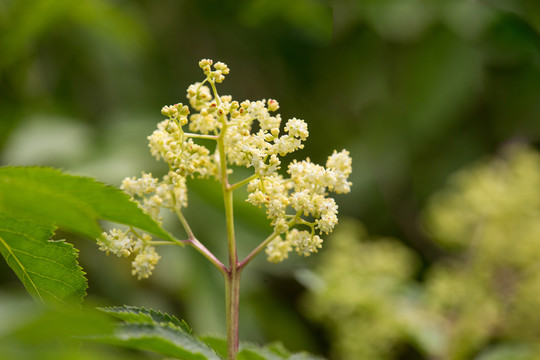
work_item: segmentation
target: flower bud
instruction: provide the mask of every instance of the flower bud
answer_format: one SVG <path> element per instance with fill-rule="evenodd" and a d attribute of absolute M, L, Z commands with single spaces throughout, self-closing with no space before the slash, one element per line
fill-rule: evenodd
<path fill-rule="evenodd" d="M 230 71 L 227 65 L 222 62 L 217 62 L 214 66 L 215 69 L 226 75 L 229 74 Z"/>
<path fill-rule="evenodd" d="M 268 110 L 271 111 L 277 111 L 279 109 L 279 105 L 277 101 L 273 99 L 269 99 L 268 102 Z"/>
<path fill-rule="evenodd" d="M 213 61 L 209 59 L 202 59 L 199 63 L 199 67 L 203 69 L 212 65 L 213 63 Z"/>
<path fill-rule="evenodd" d="M 169 110 L 168 106 L 163 106 L 161 110 L 161 114 L 165 116 L 169 116 Z"/>

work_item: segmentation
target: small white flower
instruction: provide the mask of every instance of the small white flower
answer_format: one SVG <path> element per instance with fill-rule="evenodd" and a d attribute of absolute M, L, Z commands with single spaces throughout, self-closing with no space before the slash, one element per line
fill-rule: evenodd
<path fill-rule="evenodd" d="M 133 249 L 133 242 L 130 236 L 126 233 L 121 230 L 113 229 L 108 232 L 110 233 L 104 232 L 102 233 L 102 237 L 97 240 L 99 246 L 99 250 L 104 251 L 108 254 L 111 252 L 116 255 L 120 257 L 122 256 L 126 257 L 130 255 Z"/>
<path fill-rule="evenodd" d="M 132 263 L 132 274 L 137 276 L 139 280 L 147 278 L 151 275 L 157 263 L 161 257 L 155 251 L 154 247 L 150 246 L 147 246 L 137 255 Z"/>
<path fill-rule="evenodd" d="M 318 252 L 318 248 L 322 248 L 322 240 L 319 236 L 315 235 L 312 236 L 308 231 L 300 231 L 296 229 L 292 229 L 287 235 L 287 241 L 294 247 L 296 252 L 300 255 L 307 257 L 314 253 Z"/>
<path fill-rule="evenodd" d="M 268 256 L 268 261 L 276 263 L 282 262 L 283 260 L 288 258 L 288 254 L 292 249 L 290 242 L 288 240 L 284 240 L 279 236 L 275 237 L 266 247 L 265 251 Z"/>
<path fill-rule="evenodd" d="M 304 121 L 299 119 L 294 118 L 289 120 L 288 120 L 284 129 L 287 132 L 291 135 L 304 141 L 306 140 L 309 134 L 308 130 L 307 125 Z"/>

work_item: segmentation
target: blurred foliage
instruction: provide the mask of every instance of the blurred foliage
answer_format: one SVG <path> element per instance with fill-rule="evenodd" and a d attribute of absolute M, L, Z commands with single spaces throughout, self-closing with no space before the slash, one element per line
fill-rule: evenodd
<path fill-rule="evenodd" d="M 395 239 L 369 238 L 364 228 L 352 220 L 345 220 L 326 245 L 327 249 L 313 274 L 305 271 L 298 274 L 312 292 L 307 299 L 307 314 L 324 322 L 331 332 L 334 358 L 347 359 L 391 359 L 395 349 L 393 345 L 403 339 L 407 326 L 406 316 L 410 316 L 411 307 L 407 300 L 412 288 L 409 284 L 418 264 L 418 259 Z"/>
<path fill-rule="evenodd" d="M 522 145 L 506 148 L 501 157 L 466 168 L 455 175 L 446 188 L 435 195 L 426 212 L 427 224 L 435 239 L 452 248 L 450 255 L 434 263 L 420 282 L 414 278 L 415 255 L 398 242 L 368 237 L 362 227 L 353 221 L 343 224 L 329 242 L 328 247 L 314 273 L 306 272 L 298 274 L 311 290 L 306 299 L 307 313 L 323 322 L 332 334 L 333 351 L 336 359 L 394 359 L 413 350 L 427 358 L 446 359 L 536 359 L 539 350 L 538 342 L 540 319 L 538 314 L 540 283 L 538 255 L 540 251 L 540 154 Z"/>
<path fill-rule="evenodd" d="M 119 0 L 0 0 L 0 164 L 51 165 L 118 185 L 123 177 L 138 175 L 142 169 L 158 174 L 166 170 L 154 163 L 147 150 L 146 138 L 161 118 L 159 111 L 163 105 L 183 101 L 185 88 L 200 77 L 196 62 L 202 58 L 222 60 L 233 69 L 222 91 L 241 99 L 277 98 L 284 118 L 292 114 L 307 120 L 311 135 L 302 154 L 319 163 L 334 149 L 348 148 L 353 158 L 353 193 L 338 200 L 341 214 L 362 220 L 369 232 L 398 238 L 417 258 L 420 279 L 433 264 L 454 254 L 463 243 L 433 241 L 418 220 L 429 196 L 441 187 L 448 175 L 464 165 L 497 151 L 506 141 L 521 140 L 538 146 L 540 138 L 540 3 L 535 0 L 317 0 L 288 1 L 244 0 L 235 1 Z M 155 279 L 140 283 L 129 277 L 128 264 L 98 254 L 95 244 L 64 236 L 81 248 L 81 263 L 89 274 L 89 296 L 102 299 L 109 305 L 129 304 L 156 308 L 181 315 L 199 332 L 218 333 L 224 331 L 221 278 L 192 251 L 171 251 L 157 269 Z M 276 267 L 257 258 L 243 280 L 242 339 L 257 341 L 283 340 L 287 349 L 326 352 L 326 347 L 312 321 L 299 313 L 298 297 L 303 287 L 289 274 L 319 261 L 316 256 L 306 260 L 295 259 Z M 193 186 L 188 217 L 199 238 L 219 254 L 223 254 L 221 203 L 212 198 L 216 184 L 209 182 Z M 247 254 L 268 232 L 264 214 L 245 207 L 237 214 L 240 254 Z M 0 280 L 6 286 L 16 286 L 16 279 L 0 265 Z M 511 240 L 526 230 L 517 229 Z M 167 228 L 181 232 L 175 224 Z M 282 327 L 289 332 L 282 339 Z"/>
<path fill-rule="evenodd" d="M 81 351 L 80 342 L 76 337 L 86 337 L 98 334 L 107 334 L 113 332 L 113 325 L 105 316 L 90 308 L 84 311 L 68 309 L 61 307 L 47 307 L 32 301 L 28 296 L 13 292 L 1 291 L 0 296 L 0 314 L 2 321 L 0 328 L 0 359 L 15 359 L 19 360 L 44 359 L 86 360 L 99 358 L 105 360 L 116 360 L 129 359 L 128 354 L 119 352 L 112 349 L 105 349 L 101 346 L 94 346 L 90 344 Z"/>

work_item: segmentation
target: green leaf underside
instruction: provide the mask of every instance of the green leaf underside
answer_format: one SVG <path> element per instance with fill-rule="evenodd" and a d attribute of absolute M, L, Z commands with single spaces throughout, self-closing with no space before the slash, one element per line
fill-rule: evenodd
<path fill-rule="evenodd" d="M 153 234 L 165 240 L 173 241 L 172 236 L 165 231 L 150 217 L 143 212 L 134 202 L 130 201 L 129 196 L 118 189 L 98 182 L 90 178 L 65 174 L 58 170 L 45 167 L 2 167 L 0 171 L 0 209 L 7 213 L 14 213 L 21 216 L 34 217 L 78 234 L 92 238 L 97 238 L 101 232 L 97 219 L 106 220 L 135 227 Z"/>
<path fill-rule="evenodd" d="M 207 335 L 198 337 L 208 345 L 222 357 L 225 359 L 227 358 L 227 342 L 225 338 L 217 336 L 211 335 Z"/>
<path fill-rule="evenodd" d="M 237 360 L 324 360 L 324 358 L 306 353 L 298 353 L 290 355 L 285 355 L 284 353 L 276 351 L 270 347 L 259 347 L 255 345 L 247 345 L 241 344 L 239 354 L 238 352 Z"/>
<path fill-rule="evenodd" d="M 281 360 L 286 359 L 270 352 L 263 350 L 265 349 L 259 349 L 252 348 L 248 349 L 243 349 L 238 353 L 237 360 Z"/>
<path fill-rule="evenodd" d="M 124 321 L 117 328 L 115 332 L 112 336 L 98 338 L 97 340 L 111 344 L 124 346 L 141 350 L 149 350 L 163 355 L 176 357 L 181 359 L 194 360 L 202 359 L 217 360 L 222 359 L 208 345 L 193 335 L 191 330 L 186 323 L 173 316 L 157 311 L 141 307 L 127 306 L 103 308 L 99 309 Z"/>
<path fill-rule="evenodd" d="M 14 271 L 30 294 L 35 298 L 42 302 L 70 305 L 74 303 L 80 303 L 86 294 L 87 283 L 84 274 L 77 261 L 77 250 L 70 244 L 63 241 L 49 241 L 54 232 L 54 226 L 16 218 L 0 213 L 0 252 L 8 264 Z"/>
<path fill-rule="evenodd" d="M 221 360 L 221 358 L 206 344 L 194 336 L 184 331 L 180 328 L 167 324 L 131 323 L 125 323 L 118 326 L 113 336 L 102 337 L 96 340 L 115 345 L 119 345 L 141 350 L 152 351 L 166 356 L 170 356 L 186 360 Z"/>
<path fill-rule="evenodd" d="M 103 311 L 129 323 L 149 323 L 166 325 L 167 323 L 177 327 L 192 335 L 192 331 L 186 323 L 182 320 L 180 320 L 174 316 L 170 315 L 151 309 L 147 309 L 143 307 L 127 306 L 122 306 L 118 307 L 99 308 Z"/>

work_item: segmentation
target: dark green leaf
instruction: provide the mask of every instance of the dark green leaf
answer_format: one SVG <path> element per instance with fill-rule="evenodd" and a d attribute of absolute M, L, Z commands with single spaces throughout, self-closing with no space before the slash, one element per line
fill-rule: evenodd
<path fill-rule="evenodd" d="M 101 232 L 97 220 L 102 219 L 135 227 L 167 240 L 173 240 L 170 234 L 165 231 L 122 192 L 117 189 L 98 182 L 93 179 L 65 174 L 55 169 L 43 167 L 5 167 L 0 169 L 0 210 L 10 213 L 16 212 L 22 216 L 31 216 L 74 232 L 92 238 L 97 238 Z"/>
<path fill-rule="evenodd" d="M 0 317 L 2 321 L 0 325 L 0 359 L 5 360 L 11 359 L 18 360 L 113 360 L 130 360 L 134 357 L 117 357 L 112 353 L 106 353 L 100 344 L 85 343 L 83 352 L 81 351 L 81 337 L 85 337 L 112 333 L 114 328 L 110 318 L 104 314 L 90 308 L 80 309 L 71 309 L 64 306 L 46 306 L 32 301 L 26 294 L 1 291 L 0 296 Z"/>
<path fill-rule="evenodd" d="M 0 213 L 0 252 L 8 264 L 21 280 L 28 292 L 34 297 L 43 302 L 59 303 L 67 305 L 73 302 L 80 303 L 86 294 L 87 283 L 82 270 L 77 263 L 77 250 L 70 244 L 63 241 L 53 241 L 49 240 L 53 234 L 54 226 L 42 224 L 37 222 L 18 219 Z"/>

